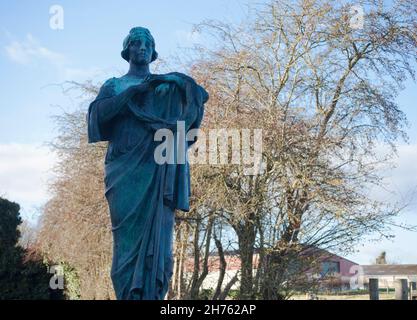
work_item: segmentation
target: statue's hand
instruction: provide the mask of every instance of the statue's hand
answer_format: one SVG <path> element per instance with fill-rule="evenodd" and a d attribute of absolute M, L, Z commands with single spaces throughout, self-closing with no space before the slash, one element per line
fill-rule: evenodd
<path fill-rule="evenodd" d="M 175 73 L 168 73 L 170 74 L 160 75 L 154 75 L 150 76 L 148 80 L 151 85 L 156 86 L 162 83 L 167 82 L 174 83 L 178 86 L 183 90 L 185 89 L 185 83 L 181 76 Z"/>
<path fill-rule="evenodd" d="M 167 83 L 163 83 L 159 85 L 155 88 L 155 93 L 160 96 L 162 96 L 166 95 L 169 91 L 169 84 Z"/>
<path fill-rule="evenodd" d="M 130 96 L 135 96 L 139 94 L 144 93 L 149 90 L 151 86 L 150 83 L 144 82 L 146 83 L 137 84 L 139 85 L 134 85 L 128 88 Z"/>

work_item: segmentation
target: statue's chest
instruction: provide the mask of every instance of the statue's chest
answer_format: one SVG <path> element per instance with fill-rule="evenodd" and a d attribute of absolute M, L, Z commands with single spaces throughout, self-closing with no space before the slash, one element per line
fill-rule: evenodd
<path fill-rule="evenodd" d="M 114 90 L 116 94 L 116 95 L 121 93 L 130 87 L 134 85 L 138 85 L 144 82 L 143 81 L 142 79 L 132 78 L 126 78 L 124 79 L 120 79 L 114 83 Z"/>
<path fill-rule="evenodd" d="M 177 88 L 172 84 L 164 83 L 156 87 L 154 91 L 140 94 L 133 100 L 135 109 L 137 108 L 144 112 L 165 120 L 178 118 L 183 111 L 183 107 L 180 95 Z M 118 80 L 114 88 L 115 93 L 119 94 L 132 86 L 143 84 L 143 80 L 135 78 L 126 78 Z"/>

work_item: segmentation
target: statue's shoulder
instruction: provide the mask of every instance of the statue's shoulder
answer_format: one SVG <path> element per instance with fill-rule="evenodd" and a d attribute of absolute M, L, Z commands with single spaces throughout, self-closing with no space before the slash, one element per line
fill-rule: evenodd
<path fill-rule="evenodd" d="M 131 85 L 131 81 L 128 79 L 122 76 L 123 77 L 113 77 L 108 79 L 103 83 L 102 88 L 104 91 L 114 93 L 112 94 L 117 94 L 124 90 L 125 89 L 130 85 Z"/>
<path fill-rule="evenodd" d="M 117 78 L 113 77 L 109 79 L 108 79 L 101 85 L 97 98 L 100 98 L 109 97 L 113 95 L 114 95 L 116 84 L 115 85 L 116 79 Z"/>
<path fill-rule="evenodd" d="M 116 84 L 116 80 L 115 76 L 104 81 L 100 88 L 100 91 L 108 91 L 106 92 L 113 90 Z"/>
<path fill-rule="evenodd" d="M 115 86 L 117 82 L 117 78 L 115 77 L 111 77 L 113 78 L 110 78 L 105 81 L 104 82 L 102 86 L 103 87 L 113 87 Z"/>

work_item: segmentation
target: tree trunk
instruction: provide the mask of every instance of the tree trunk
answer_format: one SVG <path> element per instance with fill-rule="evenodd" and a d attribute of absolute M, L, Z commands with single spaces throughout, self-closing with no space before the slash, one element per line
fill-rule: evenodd
<path fill-rule="evenodd" d="M 240 226 L 237 230 L 237 234 L 238 238 L 239 248 L 241 263 L 241 275 L 240 288 L 239 299 L 244 300 L 250 299 L 254 299 L 253 284 L 253 260 L 255 240 L 256 234 L 255 229 L 255 225 L 249 221 L 245 221 L 243 226 Z"/>

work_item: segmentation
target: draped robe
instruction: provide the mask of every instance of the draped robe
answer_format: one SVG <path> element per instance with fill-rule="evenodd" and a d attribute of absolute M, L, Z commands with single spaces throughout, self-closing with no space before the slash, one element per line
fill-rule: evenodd
<path fill-rule="evenodd" d="M 189 211 L 190 175 L 186 152 L 188 148 L 194 141 L 182 141 L 187 146 L 183 149 L 175 148 L 176 153 L 184 152 L 185 163 L 172 163 L 158 164 L 154 158 L 154 149 L 162 142 L 154 141 L 155 130 L 166 128 L 172 130 L 176 139 L 185 139 L 184 135 L 176 134 L 177 121 L 183 121 L 186 131 L 199 128 L 204 113 L 204 104 L 208 99 L 208 93 L 192 79 L 179 73 L 185 83 L 185 90 L 172 83 L 164 83 L 131 99 L 121 109 L 116 106 L 117 96 L 129 87 L 140 83 L 137 79 L 126 76 L 107 80 L 101 88 L 95 100 L 90 104 L 87 117 L 89 142 L 109 141 L 105 162 L 105 195 L 108 202 L 111 219 L 113 238 L 113 255 L 111 276 L 117 299 L 163 300 L 167 291 L 173 268 L 172 243 L 175 209 Z"/>

